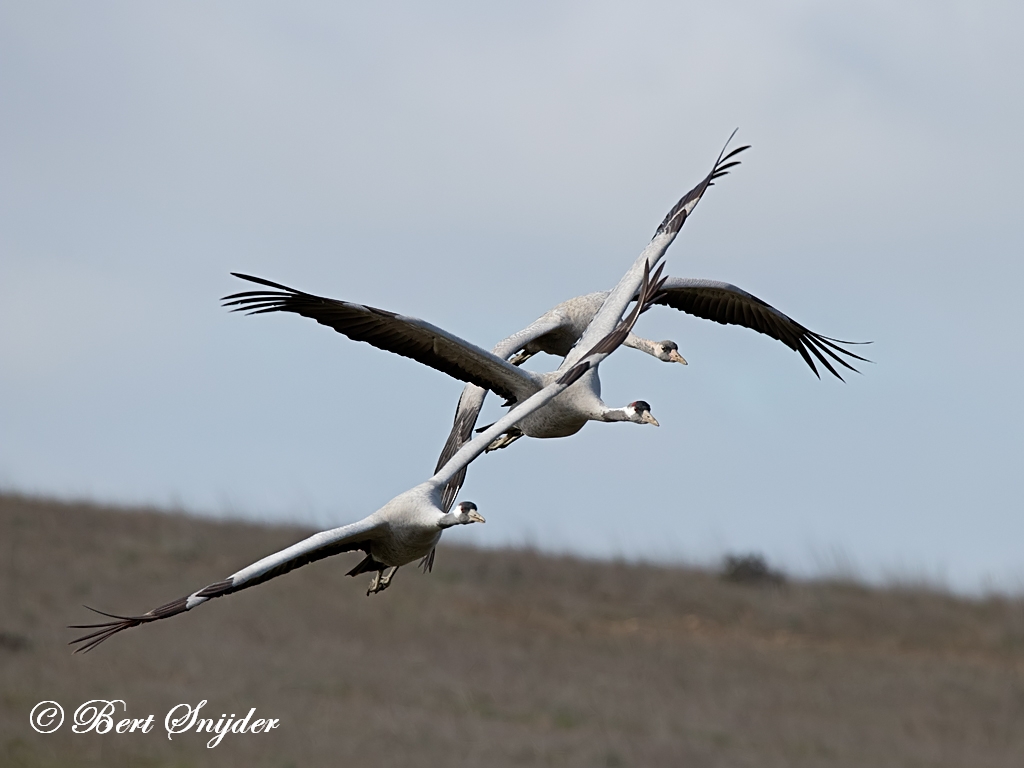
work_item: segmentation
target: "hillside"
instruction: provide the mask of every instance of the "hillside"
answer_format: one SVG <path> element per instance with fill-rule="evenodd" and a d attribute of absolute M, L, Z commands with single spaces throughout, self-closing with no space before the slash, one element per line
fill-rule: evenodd
<path fill-rule="evenodd" d="M 775 588 L 731 584 L 698 570 L 547 557 L 527 551 L 485 551 L 449 546 L 440 551 L 433 575 L 403 568 L 389 592 L 366 598 L 367 577 L 344 577 L 359 554 L 330 559 L 177 618 L 125 632 L 88 655 L 70 655 L 66 624 L 92 621 L 82 603 L 115 612 L 141 613 L 220 578 L 308 533 L 303 530 L 0 496 L 0 764 L 7 766 L 312 766 L 316 765 L 431 766 L 1022 766 L 1024 756 L 1024 602 L 1006 599 L 968 600 L 925 590 L 879 590 L 843 583 L 797 583 Z M 196 733 L 167 740 L 162 717 L 174 705 L 206 699 L 208 717 L 257 709 L 257 717 L 280 718 L 280 728 L 265 734 L 230 734 L 212 751 Z M 151 734 L 70 734 L 70 715 L 80 703 L 97 698 L 126 700 L 129 717 L 157 716 Z M 57 700 L 68 712 L 68 723 L 49 736 L 29 728 L 29 711 L 43 699 Z"/>

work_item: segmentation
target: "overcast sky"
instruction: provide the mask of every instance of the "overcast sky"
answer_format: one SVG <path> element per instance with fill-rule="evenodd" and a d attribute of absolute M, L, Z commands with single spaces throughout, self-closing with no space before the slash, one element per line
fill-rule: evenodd
<path fill-rule="evenodd" d="M 602 366 L 603 395 L 612 406 L 647 399 L 662 428 L 591 424 L 571 439 L 526 441 L 474 463 L 461 497 L 476 501 L 489 523 L 454 532 L 452 540 L 533 545 L 588 554 L 709 562 L 727 552 L 758 551 L 794 574 L 849 567 L 868 579 L 933 579 L 967 591 L 1024 586 L 1024 423 L 1021 321 L 1024 90 L 1023 7 L 1013 3 L 629 3 L 422 4 L 418 3 L 3 3 L 0 18 L 0 489 L 334 525 L 361 517 L 433 472 L 462 384 L 293 316 L 240 317 L 219 308 L 218 297 L 244 288 L 229 271 L 248 272 L 321 294 L 415 315 L 487 347 L 566 298 L 615 285 L 674 202 L 706 173 L 733 127 L 751 148 L 740 167 L 708 193 L 666 256 L 670 274 L 732 281 L 824 335 L 873 342 L 862 375 L 818 381 L 795 353 L 768 338 L 657 307 L 640 319 L 639 334 L 676 340 L 690 365 L 684 369 L 624 348 Z M 547 371 L 558 362 L 540 355 L 530 366 Z"/>

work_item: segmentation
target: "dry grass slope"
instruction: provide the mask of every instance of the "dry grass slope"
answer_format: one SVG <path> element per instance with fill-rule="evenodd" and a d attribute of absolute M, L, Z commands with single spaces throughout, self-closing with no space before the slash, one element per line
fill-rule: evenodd
<path fill-rule="evenodd" d="M 701 571 L 445 547 L 430 577 L 406 568 L 389 592 L 367 599 L 364 582 L 343 576 L 358 555 L 323 562 L 180 617 L 129 631 L 86 656 L 70 656 L 66 624 L 88 620 L 82 602 L 116 612 L 141 612 L 216 580 L 305 534 L 301 529 L 203 521 L 186 517 L 0 496 L 0 765 L 11 766 L 367 765 L 385 766 L 1014 766 L 1024 766 L 1024 605 L 1014 600 L 969 601 L 922 590 L 875 590 L 843 583 L 790 584 L 779 589 L 730 584 Z M 209 699 L 210 714 L 257 712 L 283 720 L 280 729 L 264 736 L 229 736 L 212 754 L 196 735 L 70 735 L 68 724 L 53 736 L 38 735 L 28 727 L 28 712 L 40 699 L 57 699 L 68 709 L 93 698 L 123 698 L 133 716 L 162 715 L 175 704 Z"/>

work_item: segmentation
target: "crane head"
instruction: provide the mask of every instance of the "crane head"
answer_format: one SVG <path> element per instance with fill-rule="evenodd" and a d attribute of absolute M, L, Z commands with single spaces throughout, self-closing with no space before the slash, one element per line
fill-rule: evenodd
<path fill-rule="evenodd" d="M 645 401 L 639 400 L 631 403 L 624 409 L 627 415 L 629 421 L 641 424 L 651 424 L 655 426 L 660 426 L 659 422 L 654 418 L 650 411 L 650 405 Z"/>
<path fill-rule="evenodd" d="M 687 365 L 686 359 L 678 353 L 678 346 L 674 341 L 668 340 L 664 340 L 659 342 L 654 342 L 655 350 L 655 356 L 659 359 L 665 362 L 675 362 Z"/>

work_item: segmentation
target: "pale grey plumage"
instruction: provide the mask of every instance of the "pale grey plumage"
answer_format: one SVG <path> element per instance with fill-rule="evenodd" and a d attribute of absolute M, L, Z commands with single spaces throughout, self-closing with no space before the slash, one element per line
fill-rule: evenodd
<path fill-rule="evenodd" d="M 574 339 L 575 348 L 570 350 L 557 371 L 539 374 L 521 369 L 505 360 L 533 336 L 544 335 L 543 321 L 504 341 L 504 347 L 490 353 L 425 321 L 368 306 L 308 294 L 265 279 L 237 273 L 237 277 L 274 289 L 241 292 L 224 297 L 225 306 L 250 313 L 291 312 L 310 318 L 351 338 L 413 359 L 459 379 L 502 395 L 510 405 L 519 403 L 547 385 L 577 362 L 582 351 L 590 348 L 614 328 L 628 303 L 636 297 L 644 270 L 656 266 L 707 189 L 740 161 L 732 159 L 749 147 L 742 146 L 726 154 L 724 148 L 706 177 L 673 206 L 649 243 L 616 287 L 600 299 L 600 306 L 588 312 L 587 322 Z M 522 435 L 540 438 L 565 437 L 576 433 L 590 420 L 657 424 L 643 400 L 637 400 L 622 408 L 609 408 L 600 397 L 600 382 L 596 371 L 588 371 L 579 384 L 552 401 L 545 409 L 523 418 L 512 433 L 493 445 L 501 448 Z M 446 446 L 445 462 L 465 440 Z M 454 500 L 446 495 L 446 507 Z"/>
<path fill-rule="evenodd" d="M 732 284 L 704 279 L 667 277 L 661 294 L 653 303 L 671 307 L 722 324 L 746 327 L 780 341 L 800 354 L 815 375 L 819 375 L 814 358 L 836 377 L 843 378 L 833 365 L 838 364 L 852 371 L 857 370 L 839 355 L 865 362 L 864 358 L 838 345 L 858 343 L 838 340 L 815 333 L 757 297 Z M 498 343 L 491 352 L 518 365 L 540 352 L 565 358 L 578 341 L 609 292 L 594 292 L 562 302 L 522 330 Z M 623 345 L 638 349 L 667 362 L 676 361 L 666 352 L 679 349 L 674 342 L 649 340 L 630 333 Z"/>
<path fill-rule="evenodd" d="M 642 298 L 627 317 L 573 366 L 519 404 L 477 438 L 463 445 L 431 478 L 394 498 L 374 513 L 355 523 L 319 533 L 243 568 L 225 579 L 138 616 L 121 616 L 100 612 L 114 621 L 71 627 L 92 630 L 87 634 L 74 640 L 71 644 L 80 644 L 76 651 L 88 651 L 121 631 L 186 612 L 206 602 L 259 584 L 302 566 L 342 552 L 361 550 L 367 555 L 349 574 L 377 571 L 369 592 L 380 591 L 387 587 L 399 567 L 431 555 L 444 529 L 453 525 L 485 521 L 471 502 L 462 502 L 451 512 L 442 507 L 442 489 L 497 437 L 546 405 L 597 368 L 601 361 L 619 346 L 660 285 L 657 272 L 652 281 L 645 270 L 641 292 Z"/>
<path fill-rule="evenodd" d="M 722 324 L 746 327 L 780 341 L 798 353 L 819 379 L 815 359 L 837 378 L 842 379 L 836 364 L 851 370 L 857 370 L 839 355 L 866 362 L 864 358 L 841 346 L 851 344 L 815 333 L 757 297 L 731 284 L 703 279 L 667 277 L 653 304 L 667 306 Z M 491 351 L 518 366 L 539 352 L 561 357 L 567 357 L 611 292 L 594 292 L 562 302 L 525 328 L 501 341 Z M 460 397 L 451 431 L 439 457 L 438 466 L 442 466 L 458 447 L 471 437 L 488 390 L 468 383 Z M 654 342 L 637 336 L 631 332 L 623 343 L 667 362 L 685 362 L 673 341 Z M 464 479 L 464 473 L 455 478 L 444 491 L 445 504 L 450 506 Z"/>
<path fill-rule="evenodd" d="M 225 297 L 226 305 L 256 313 L 279 311 L 292 312 L 314 319 L 352 338 L 418 361 L 463 381 L 481 386 L 505 397 L 509 404 L 520 403 L 558 379 L 567 367 L 544 374 L 525 370 L 496 355 L 422 320 L 367 306 L 315 296 L 264 279 L 238 274 L 241 278 L 277 289 L 273 291 L 249 291 Z M 600 399 L 600 381 L 595 370 L 586 372 L 580 384 L 556 398 L 544 409 L 521 419 L 516 428 L 526 435 L 543 438 L 567 436 L 579 431 L 588 420 L 653 422 L 648 415 L 636 413 L 632 405 L 612 409 Z M 616 298 L 593 315 L 596 322 L 617 310 L 620 317 L 629 301 Z M 630 289 L 635 294 L 639 282 Z"/>

